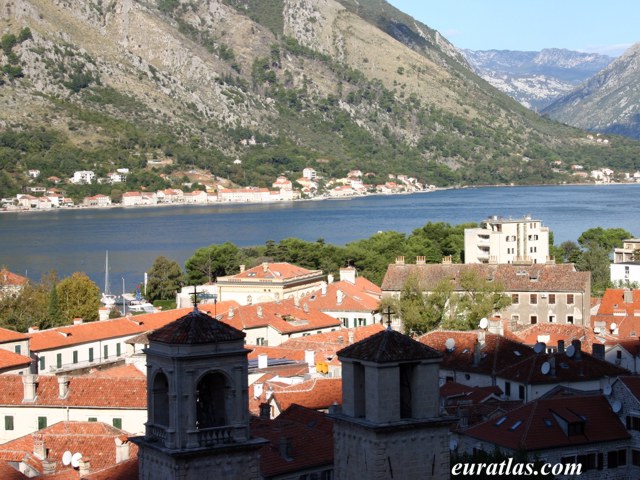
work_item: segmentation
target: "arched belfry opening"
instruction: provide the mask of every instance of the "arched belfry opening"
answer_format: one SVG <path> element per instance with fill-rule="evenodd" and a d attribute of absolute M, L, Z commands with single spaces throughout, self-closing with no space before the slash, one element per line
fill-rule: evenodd
<path fill-rule="evenodd" d="M 169 385 L 167 376 L 161 371 L 154 376 L 152 388 L 153 402 L 153 414 L 152 423 L 156 425 L 166 426 L 170 426 L 169 410 Z"/>
<path fill-rule="evenodd" d="M 197 413 L 196 428 L 201 429 L 223 426 L 228 423 L 227 407 L 226 398 L 229 387 L 226 376 L 220 372 L 209 372 L 202 377 L 197 384 L 196 401 L 196 409 Z"/>

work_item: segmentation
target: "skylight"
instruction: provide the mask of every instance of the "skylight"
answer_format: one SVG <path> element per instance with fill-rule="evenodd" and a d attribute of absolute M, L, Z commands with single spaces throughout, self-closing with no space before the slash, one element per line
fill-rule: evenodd
<path fill-rule="evenodd" d="M 499 426 L 503 424 L 507 419 L 507 416 L 502 416 L 495 424 L 495 426 Z"/>
<path fill-rule="evenodd" d="M 509 429 L 510 431 L 514 431 L 522 424 L 522 420 L 517 420 Z"/>
<path fill-rule="evenodd" d="M 515 350 L 514 349 L 514 354 L 519 357 L 522 355 L 519 351 Z"/>
<path fill-rule="evenodd" d="M 552 427 L 553 424 L 552 423 L 550 419 L 546 418 L 543 419 L 544 422 L 546 427 Z"/>

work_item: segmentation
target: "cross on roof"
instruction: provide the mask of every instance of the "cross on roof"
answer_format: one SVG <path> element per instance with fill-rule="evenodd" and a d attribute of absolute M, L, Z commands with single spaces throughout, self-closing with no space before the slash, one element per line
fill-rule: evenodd
<path fill-rule="evenodd" d="M 197 291 L 196 289 L 196 285 L 194 285 L 193 288 L 193 293 L 189 295 L 193 295 L 193 299 L 194 311 L 196 311 L 199 309 L 197 308 L 198 302 L 198 294 L 204 293 L 201 291 Z"/>
<path fill-rule="evenodd" d="M 391 330 L 391 316 L 395 314 L 395 313 L 391 308 L 391 306 L 387 306 L 385 310 L 384 309 L 382 314 L 383 318 L 386 314 L 387 318 L 387 322 L 386 320 L 388 330 Z"/>

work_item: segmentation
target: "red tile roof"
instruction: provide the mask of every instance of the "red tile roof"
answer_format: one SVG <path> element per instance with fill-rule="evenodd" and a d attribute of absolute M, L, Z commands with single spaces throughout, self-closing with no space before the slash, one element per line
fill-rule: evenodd
<path fill-rule="evenodd" d="M 155 330 L 148 335 L 149 340 L 163 343 L 184 345 L 207 344 L 222 342 L 243 341 L 246 335 L 244 332 L 214 318 L 201 311 L 196 308 L 192 310 L 185 315 L 163 327 Z"/>
<path fill-rule="evenodd" d="M 260 354 L 267 354 L 268 358 L 285 359 L 296 361 L 305 361 L 305 354 L 304 350 L 293 348 L 288 348 L 280 346 L 275 347 L 263 346 L 248 346 L 246 347 L 252 349 L 248 356 L 249 360 L 257 359 Z"/>
<path fill-rule="evenodd" d="M 518 331 L 511 332 L 512 335 L 524 344 L 532 346 L 541 341 L 543 341 L 548 346 L 556 347 L 559 340 L 563 340 L 566 346 L 570 345 L 572 340 L 576 339 L 580 340 L 584 351 L 591 352 L 593 343 L 602 343 L 596 336 L 591 328 L 577 325 L 552 323 L 539 323 Z M 538 339 L 545 336 L 543 340 Z"/>
<path fill-rule="evenodd" d="M 14 342 L 17 341 L 26 340 L 30 337 L 28 335 L 11 330 L 2 328 L 0 328 L 0 343 Z"/>
<path fill-rule="evenodd" d="M 640 402 L 640 376 L 619 376 L 617 380 L 624 384 L 634 397 Z"/>
<path fill-rule="evenodd" d="M 102 407 L 115 408 L 146 409 L 147 394 L 146 389 L 147 385 L 146 378 L 119 378 L 95 376 L 69 376 L 68 395 L 64 398 L 59 398 L 58 376 L 40 375 L 37 379 L 36 397 L 35 401 L 26 403 L 30 405 L 65 407 L 89 407 L 98 408 Z M 0 376 L 0 405 L 25 405 L 23 381 L 24 376 L 20 375 L 7 374 Z"/>
<path fill-rule="evenodd" d="M 305 276 L 323 274 L 318 270 L 311 270 L 288 263 L 284 262 L 280 263 L 266 263 L 249 269 L 235 275 L 220 277 L 217 281 L 222 282 L 244 279 L 251 280 L 255 279 L 288 280 Z"/>
<path fill-rule="evenodd" d="M 574 447 L 585 444 L 621 440 L 629 438 L 629 434 L 617 416 L 612 410 L 607 400 L 603 395 L 591 396 L 559 397 L 538 399 L 511 411 L 498 419 L 494 418 L 465 430 L 464 435 L 514 450 L 523 450 L 528 451 L 567 447 Z M 584 423 L 584 434 L 567 435 L 561 426 L 563 420 L 568 423 Z"/>
<path fill-rule="evenodd" d="M 380 300 L 379 296 L 374 293 L 365 282 L 361 282 L 354 284 L 347 281 L 339 281 L 327 285 L 325 295 L 322 294 L 322 290 L 318 290 L 299 299 L 300 305 L 308 304 L 309 307 L 318 309 L 322 311 L 354 311 L 358 312 L 363 311 L 370 312 L 378 310 Z"/>
<path fill-rule="evenodd" d="M 640 312 L 640 290 L 632 290 L 633 303 L 625 303 L 624 298 L 625 289 L 607 289 L 602 298 L 598 311 L 598 315 L 613 315 L 616 313 L 622 313 L 628 315 L 634 315 L 634 312 Z"/>
<path fill-rule="evenodd" d="M 223 315 L 219 315 L 221 321 L 239 330 L 243 330 L 268 326 L 283 334 L 308 331 L 341 326 L 340 321 L 317 310 L 309 308 L 307 312 L 303 307 L 297 307 L 293 304 L 293 300 L 286 300 L 281 302 L 271 302 L 252 305 L 242 306 L 237 309 L 231 309 Z"/>
<path fill-rule="evenodd" d="M 28 278 L 22 276 L 11 272 L 4 267 L 0 271 L 0 288 L 6 286 L 22 286 L 28 283 Z"/>
<path fill-rule="evenodd" d="M 9 351 L 4 349 L 0 349 L 0 370 L 17 367 L 30 365 L 33 360 L 29 357 Z"/>
<path fill-rule="evenodd" d="M 90 375 L 94 377 L 117 378 L 142 378 L 146 379 L 146 375 L 139 369 L 135 365 L 131 364 L 125 364 L 107 368 L 95 369 L 91 369 Z"/>
<path fill-rule="evenodd" d="M 116 465 L 112 466 L 96 471 L 84 476 L 82 480 L 139 480 L 139 466 L 138 457 L 124 461 Z"/>
<path fill-rule="evenodd" d="M 332 469 L 333 463 L 333 422 L 327 415 L 298 405 L 292 405 L 274 420 L 261 420 L 254 417 L 251 422 L 251 430 L 253 435 L 266 439 L 270 442 L 260 450 L 260 469 L 263 477 L 270 478 L 315 469 Z M 280 442 L 284 439 L 290 439 L 291 443 L 288 457 L 281 455 Z"/>
<path fill-rule="evenodd" d="M 335 403 L 342 404 L 342 378 L 313 378 L 313 379 L 300 383 L 295 384 L 281 390 L 273 392 L 273 401 L 275 401 L 280 411 L 284 411 L 293 404 L 300 405 L 311 409 L 318 410 L 327 409 Z"/>
<path fill-rule="evenodd" d="M 42 472 L 42 460 L 33 454 L 34 448 L 34 437 L 43 438 L 48 454 L 48 459 L 56 463 L 56 475 L 46 477 L 55 479 L 68 478 L 79 479 L 78 473 L 70 466 L 63 466 L 62 457 L 65 451 L 81 452 L 83 460 L 89 460 L 91 471 L 100 470 L 116 464 L 116 442 L 127 438 L 123 431 L 100 422 L 60 422 L 37 432 L 0 445 L 0 459 L 7 461 L 15 461 L 19 462 L 24 459 L 33 467 Z M 129 442 L 130 458 L 137 457 L 137 446 Z"/>
<path fill-rule="evenodd" d="M 0 462 L 0 477 L 4 480 L 28 480 L 28 477 L 9 465 L 8 463 Z"/>

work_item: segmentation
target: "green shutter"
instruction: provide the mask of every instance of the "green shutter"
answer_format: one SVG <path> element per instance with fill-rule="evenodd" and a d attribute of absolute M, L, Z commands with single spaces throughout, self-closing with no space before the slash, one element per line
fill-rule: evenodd
<path fill-rule="evenodd" d="M 61 368 L 62 366 L 62 354 L 60 353 L 58 353 L 56 357 L 56 362 L 57 368 Z"/>
<path fill-rule="evenodd" d="M 108 345 L 104 345 L 104 359 L 107 359 L 108 357 Z"/>
<path fill-rule="evenodd" d="M 47 427 L 47 417 L 38 417 L 38 431 Z"/>
<path fill-rule="evenodd" d="M 15 353 L 20 354 L 21 354 L 21 347 L 20 345 L 16 345 L 15 348 Z"/>
<path fill-rule="evenodd" d="M 73 351 L 72 353 L 73 359 L 73 364 L 78 363 L 78 351 Z"/>
<path fill-rule="evenodd" d="M 39 371 L 42 372 L 45 370 L 45 358 L 46 357 L 42 356 L 39 359 Z"/>
<path fill-rule="evenodd" d="M 89 362 L 93 362 L 94 360 L 94 353 L 93 348 L 89 348 Z"/>
<path fill-rule="evenodd" d="M 116 355 L 119 356 L 121 355 L 121 343 L 117 343 L 116 346 Z"/>
<path fill-rule="evenodd" d="M 113 423 L 112 421 L 113 426 L 119 429 L 122 429 L 122 418 L 113 418 Z"/>
<path fill-rule="evenodd" d="M 5 423 L 5 430 L 13 430 L 14 428 L 14 420 L 13 416 L 9 416 L 9 415 L 4 417 Z"/>

